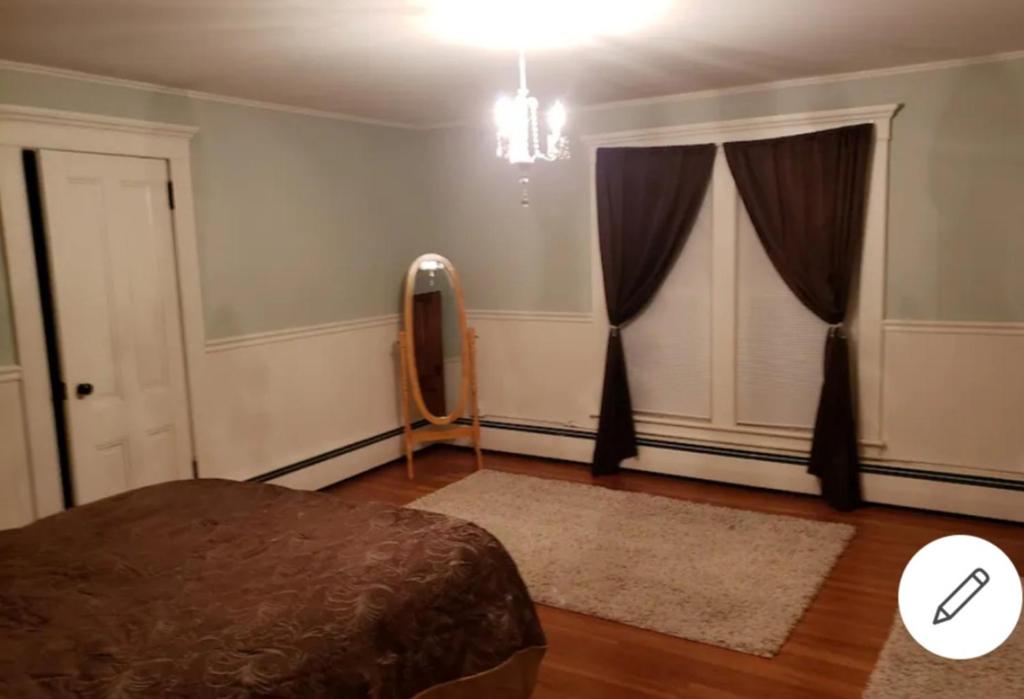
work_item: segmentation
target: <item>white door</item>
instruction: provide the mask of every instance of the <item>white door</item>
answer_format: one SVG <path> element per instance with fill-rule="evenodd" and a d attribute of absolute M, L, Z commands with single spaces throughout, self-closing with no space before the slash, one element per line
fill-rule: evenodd
<path fill-rule="evenodd" d="M 66 391 L 65 402 L 75 503 L 81 504 L 137 487 L 192 476 L 192 458 L 176 270 L 166 161 L 155 159 L 50 151 L 41 151 L 40 167 L 61 362 Z"/>

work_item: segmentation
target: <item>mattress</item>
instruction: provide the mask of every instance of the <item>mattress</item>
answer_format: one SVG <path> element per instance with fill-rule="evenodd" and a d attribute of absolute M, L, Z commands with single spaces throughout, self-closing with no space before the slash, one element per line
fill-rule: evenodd
<path fill-rule="evenodd" d="M 445 689 L 503 669 L 508 696 L 528 695 L 545 642 L 535 610 L 511 557 L 491 535 L 466 521 L 377 503 L 353 504 L 328 494 L 296 491 L 269 485 L 216 480 L 195 480 L 156 485 L 82 506 L 19 529 L 0 532 L 0 696 L 191 697 L 400 697 L 445 695 Z"/>

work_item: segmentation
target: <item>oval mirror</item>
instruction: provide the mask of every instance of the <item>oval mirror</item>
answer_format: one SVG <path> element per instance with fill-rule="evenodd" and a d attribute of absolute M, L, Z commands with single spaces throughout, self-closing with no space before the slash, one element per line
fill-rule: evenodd
<path fill-rule="evenodd" d="M 424 418 L 434 425 L 448 425 L 458 419 L 465 412 L 469 382 L 467 358 L 469 354 L 466 318 L 461 288 L 457 272 L 449 260 L 437 254 L 425 254 L 414 260 L 407 274 L 404 293 L 404 326 L 408 339 L 406 343 L 406 365 L 409 369 L 413 400 Z"/>

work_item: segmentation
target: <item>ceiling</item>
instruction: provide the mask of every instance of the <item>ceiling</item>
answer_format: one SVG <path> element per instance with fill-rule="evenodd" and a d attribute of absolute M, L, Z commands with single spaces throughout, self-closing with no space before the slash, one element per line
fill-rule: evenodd
<path fill-rule="evenodd" d="M 0 58 L 219 94 L 418 125 L 487 118 L 497 92 L 515 89 L 515 56 L 512 52 L 450 43 L 425 30 L 423 0 L 0 0 Z M 603 38 L 572 48 L 543 50 L 528 54 L 531 89 L 544 100 L 561 96 L 572 106 L 787 79 L 1024 50 L 1024 1 L 1012 0 L 674 0 L 657 22 L 627 35 Z"/>

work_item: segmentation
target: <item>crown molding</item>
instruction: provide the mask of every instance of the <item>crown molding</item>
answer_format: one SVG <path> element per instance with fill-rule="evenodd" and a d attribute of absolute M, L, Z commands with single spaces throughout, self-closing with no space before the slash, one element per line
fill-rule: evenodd
<path fill-rule="evenodd" d="M 0 59 L 0 69 L 58 78 L 71 79 L 114 87 L 171 95 L 186 98 L 244 107 L 382 127 L 409 130 L 424 130 L 430 127 L 402 122 L 385 120 L 325 110 L 321 110 L 201 91 L 171 87 L 154 83 L 106 76 L 73 70 Z"/>
<path fill-rule="evenodd" d="M 68 127 L 91 128 L 190 140 L 198 131 L 196 126 L 106 116 L 89 113 L 82 113 L 6 104 L 0 104 L 0 123 L 19 122 L 29 122 L 36 125 L 41 124 Z"/>
<path fill-rule="evenodd" d="M 80 71 L 0 59 L 0 69 L 83 81 L 123 88 L 173 95 L 193 99 L 383 127 L 419 131 L 429 131 L 461 128 L 474 125 L 474 121 L 458 120 L 421 124 L 387 120 L 325 110 L 321 110 L 168 86 L 147 82 L 106 76 Z M 623 108 L 687 101 L 772 90 L 777 90 L 908 74 L 1024 59 L 1024 50 L 972 57 L 937 61 L 858 71 L 835 73 L 726 87 L 576 106 L 577 111 L 587 113 Z"/>
<path fill-rule="evenodd" d="M 708 141 L 720 142 L 724 139 L 744 140 L 775 137 L 786 131 L 833 128 L 858 123 L 875 123 L 877 140 L 889 139 L 891 119 L 900 108 L 900 104 L 888 104 L 843 109 L 789 114 L 700 123 L 582 135 L 581 140 L 592 149 L 611 146 L 659 145 Z"/>
<path fill-rule="evenodd" d="M 1024 50 L 980 56 L 921 63 L 858 71 L 835 73 L 726 87 L 678 93 L 651 97 L 605 102 L 577 107 L 577 111 L 588 113 L 628 107 L 662 104 L 765 91 L 787 89 L 842 82 L 872 79 L 1002 62 L 1024 59 Z"/>

